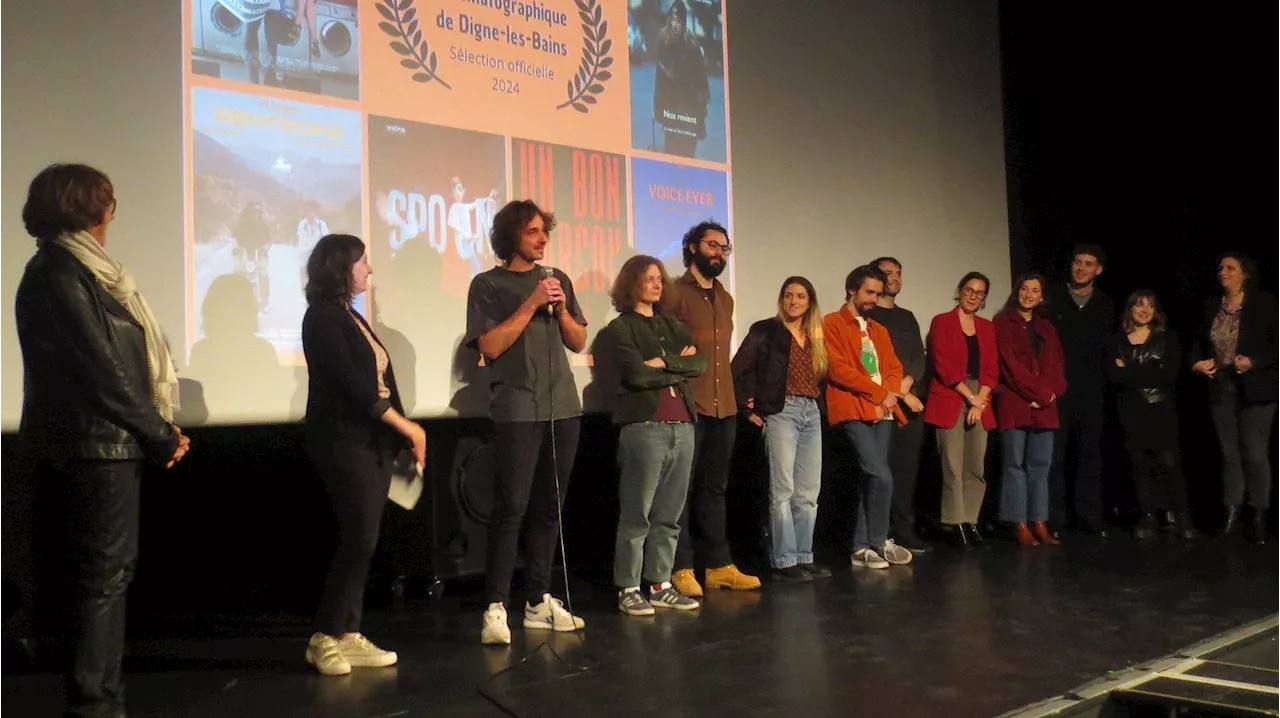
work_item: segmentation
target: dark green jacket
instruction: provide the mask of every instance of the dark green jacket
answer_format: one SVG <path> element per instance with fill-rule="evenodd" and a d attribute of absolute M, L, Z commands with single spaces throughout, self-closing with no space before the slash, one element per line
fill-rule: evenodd
<path fill-rule="evenodd" d="M 628 311 L 614 319 L 605 330 L 611 333 L 612 356 L 620 381 L 617 400 L 614 405 L 613 422 L 622 425 L 650 420 L 658 408 L 660 392 L 667 387 L 675 387 L 681 394 L 692 418 L 695 414 L 692 393 L 687 379 L 701 374 L 706 368 L 707 360 L 700 354 L 680 356 L 682 348 L 694 345 L 689 330 L 676 318 L 656 313 L 652 318 Z M 643 362 L 661 356 L 667 365 L 664 369 L 647 366 Z"/>

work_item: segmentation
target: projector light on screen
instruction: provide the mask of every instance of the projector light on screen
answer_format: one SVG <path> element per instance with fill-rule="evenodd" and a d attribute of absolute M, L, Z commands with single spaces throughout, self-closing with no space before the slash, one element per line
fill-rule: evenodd
<path fill-rule="evenodd" d="M 473 276 L 496 265 L 488 236 L 494 214 L 510 199 L 531 199 L 558 217 L 546 261 L 570 276 L 589 323 L 589 339 L 613 317 L 608 291 L 622 263 L 637 252 L 658 255 L 675 275 L 683 272 L 679 239 L 690 226 L 709 218 L 729 225 L 729 153 L 723 8 L 721 0 L 445 0 L 318 0 L 313 13 L 297 14 L 294 3 L 256 0 L 186 0 L 187 378 L 202 385 L 211 421 L 296 419 L 304 409 L 306 371 L 300 348 L 307 257 L 325 233 L 354 233 L 366 242 L 374 272 L 370 291 L 355 301 L 388 347 L 407 406 L 416 416 L 486 414 L 488 382 L 478 355 L 462 346 L 467 290 Z M 580 388 L 591 384 L 591 356 L 572 357 Z"/>

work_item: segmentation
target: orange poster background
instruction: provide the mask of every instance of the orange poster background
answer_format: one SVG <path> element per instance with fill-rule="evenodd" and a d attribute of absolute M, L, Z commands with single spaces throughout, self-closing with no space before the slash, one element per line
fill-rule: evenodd
<path fill-rule="evenodd" d="M 582 103 L 585 113 L 568 106 L 556 109 L 569 99 L 568 85 L 579 71 L 588 44 L 577 0 L 538 0 L 537 5 L 552 13 L 563 13 L 568 24 L 558 25 L 520 15 L 514 6 L 510 15 L 472 0 L 366 0 L 359 3 L 362 43 L 361 72 L 362 105 L 367 113 L 508 135 L 514 123 L 525 138 L 626 154 L 630 148 L 629 69 L 627 59 L 627 0 L 580 0 L 584 5 L 598 9 L 599 20 L 586 25 L 591 29 L 607 24 L 591 68 L 608 73 L 607 79 L 584 83 L 601 88 Z M 421 44 L 411 42 L 419 36 L 436 59 L 434 81 L 414 81 L 432 76 L 428 68 L 402 66 L 424 56 Z M 531 39 L 534 33 L 564 45 L 565 56 L 533 48 Z M 522 62 L 529 66 L 549 68 L 555 79 L 538 78 L 510 69 L 510 63 Z M 464 15 L 482 26 L 495 29 L 498 36 L 479 39 L 465 32 Z M 499 69 L 456 59 L 459 52 L 492 58 L 503 65 Z M 519 82 L 519 95 L 502 89 L 502 81 Z M 519 48 L 509 40 L 519 32 L 529 44 Z M 439 27 L 442 13 L 453 21 L 453 30 Z"/>

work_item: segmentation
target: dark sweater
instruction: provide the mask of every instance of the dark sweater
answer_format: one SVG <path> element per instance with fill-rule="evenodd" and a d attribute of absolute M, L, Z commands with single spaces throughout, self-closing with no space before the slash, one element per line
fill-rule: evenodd
<path fill-rule="evenodd" d="M 926 352 L 919 324 L 912 312 L 899 306 L 888 309 L 876 305 L 868 313 L 868 317 L 885 327 L 889 331 L 895 352 L 903 366 L 905 376 L 909 376 L 913 378 L 912 394 L 923 400 L 927 396 L 929 383 L 924 380 L 926 369 Z"/>
<path fill-rule="evenodd" d="M 1065 282 L 1050 286 L 1048 316 L 1056 328 L 1064 353 L 1067 382 L 1071 396 L 1087 392 L 1101 393 L 1106 385 L 1107 362 L 1116 328 L 1116 310 L 1111 298 L 1095 285 L 1089 300 L 1082 309 L 1076 305 Z"/>
<path fill-rule="evenodd" d="M 613 410 L 613 423 L 620 425 L 649 421 L 657 410 L 661 391 L 668 387 L 677 387 L 692 417 L 695 411 L 692 391 L 688 379 L 699 375 L 706 369 L 707 359 L 700 353 L 685 357 L 680 355 L 682 348 L 694 345 L 690 332 L 680 321 L 670 316 L 656 313 L 651 318 L 630 311 L 616 317 L 603 331 L 610 333 L 606 343 L 612 350 L 609 360 L 614 362 L 620 378 L 617 400 Z M 662 357 L 667 365 L 663 368 L 648 367 L 644 362 L 655 357 Z"/>

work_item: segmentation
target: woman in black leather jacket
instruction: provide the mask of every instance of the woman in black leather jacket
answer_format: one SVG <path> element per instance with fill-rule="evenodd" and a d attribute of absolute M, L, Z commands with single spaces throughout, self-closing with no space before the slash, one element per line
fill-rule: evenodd
<path fill-rule="evenodd" d="M 1121 319 L 1123 331 L 1114 340 L 1110 377 L 1117 390 L 1117 406 L 1132 467 L 1134 485 L 1143 516 L 1133 528 L 1134 539 L 1148 539 L 1155 527 L 1154 508 L 1162 509 L 1161 524 L 1164 531 L 1173 532 L 1180 528 L 1184 539 L 1194 538 L 1195 532 L 1186 514 L 1187 492 L 1179 451 L 1175 386 L 1180 368 L 1181 352 L 1176 335 L 1166 329 L 1166 321 L 1155 293 L 1140 289 L 1130 295 L 1125 304 Z"/>
<path fill-rule="evenodd" d="M 106 254 L 107 227 L 116 215 L 114 188 L 105 174 L 85 165 L 51 165 L 32 180 L 23 213 L 25 228 L 37 241 L 37 251 L 27 265 L 16 294 L 15 316 L 24 364 L 24 393 L 20 434 L 25 450 L 36 464 L 41 528 L 51 532 L 40 554 L 63 584 L 41 592 L 51 625 L 63 632 L 69 660 L 66 684 L 69 716 L 124 716 L 122 671 L 126 594 L 136 566 L 141 477 L 145 462 L 171 466 L 185 455 L 189 440 L 171 423 L 177 404 L 175 371 L 158 324 L 127 269 Z"/>

